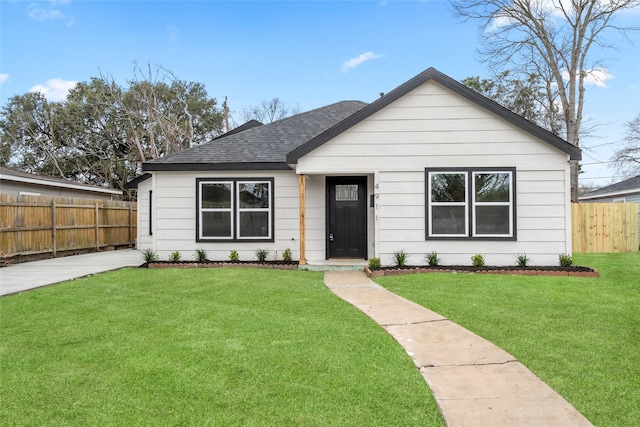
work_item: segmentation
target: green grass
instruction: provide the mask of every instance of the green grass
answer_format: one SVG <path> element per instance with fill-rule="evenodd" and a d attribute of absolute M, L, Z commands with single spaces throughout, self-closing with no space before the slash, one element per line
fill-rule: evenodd
<path fill-rule="evenodd" d="M 0 425 L 128 425 L 356 426 L 393 425 L 440 426 L 444 425 L 429 389 L 406 353 L 373 321 L 331 293 L 322 283 L 322 273 L 241 269 L 126 269 L 1 298 L 0 397 Z"/>
<path fill-rule="evenodd" d="M 640 423 L 640 253 L 624 254 L 574 254 L 574 264 L 594 267 L 600 272 L 601 278 L 446 274 L 424 274 L 384 277 L 375 280 L 390 290 L 433 310 L 473 331 L 509 352 L 557 391 L 597 426 L 631 426 Z"/>

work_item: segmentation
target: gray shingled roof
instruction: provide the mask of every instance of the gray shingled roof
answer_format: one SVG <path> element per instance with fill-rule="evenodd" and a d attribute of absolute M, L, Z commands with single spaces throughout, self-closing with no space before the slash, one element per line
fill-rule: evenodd
<path fill-rule="evenodd" d="M 619 195 L 623 194 L 630 193 L 640 192 L 640 175 L 636 176 L 623 181 L 606 186 L 583 195 L 579 199 L 585 199 L 602 197 Z"/>
<path fill-rule="evenodd" d="M 270 169 L 286 169 L 286 154 L 309 141 L 366 106 L 366 103 L 359 101 L 343 101 L 306 112 L 271 123 L 251 128 L 242 132 L 231 134 L 180 152 L 143 163 L 143 171 L 164 170 L 204 170 L 249 169 L 265 168 Z"/>
<path fill-rule="evenodd" d="M 4 179 L 10 181 L 25 182 L 40 185 L 55 187 L 73 187 L 82 190 L 121 195 L 122 191 L 112 188 L 102 187 L 78 182 L 67 179 L 55 177 L 34 174 L 15 170 L 10 168 L 0 167 L 0 180 Z"/>

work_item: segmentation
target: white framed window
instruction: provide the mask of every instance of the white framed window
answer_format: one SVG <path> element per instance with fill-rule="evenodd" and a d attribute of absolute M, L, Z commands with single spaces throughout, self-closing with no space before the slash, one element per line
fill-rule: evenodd
<path fill-rule="evenodd" d="M 270 226 L 272 213 L 271 208 L 271 181 L 251 181 L 253 182 L 238 181 L 236 186 L 238 203 L 237 222 L 237 239 L 270 239 L 272 231 Z"/>
<path fill-rule="evenodd" d="M 436 168 L 425 170 L 426 189 L 426 239 L 479 239 L 516 240 L 515 189 L 515 168 L 489 168 L 459 169 Z"/>
<path fill-rule="evenodd" d="M 428 212 L 429 219 L 428 228 L 430 236 L 453 237 L 464 237 L 468 236 L 468 195 L 466 190 L 468 186 L 467 180 L 468 178 L 467 174 L 463 172 L 428 172 L 428 193 L 429 197 Z"/>
<path fill-rule="evenodd" d="M 472 232 L 473 237 L 511 237 L 513 233 L 513 198 L 512 171 L 487 171 L 485 172 L 472 172 L 472 202 L 473 208 L 472 223 L 473 227 Z"/>
<path fill-rule="evenodd" d="M 212 179 L 198 178 L 197 183 L 197 233 L 196 240 L 201 241 L 218 241 L 241 240 L 245 241 L 268 240 L 273 240 L 273 179 Z"/>
<path fill-rule="evenodd" d="M 234 204 L 233 195 L 233 181 L 199 181 L 199 194 L 200 208 L 198 213 L 199 217 L 199 239 L 233 239 Z"/>

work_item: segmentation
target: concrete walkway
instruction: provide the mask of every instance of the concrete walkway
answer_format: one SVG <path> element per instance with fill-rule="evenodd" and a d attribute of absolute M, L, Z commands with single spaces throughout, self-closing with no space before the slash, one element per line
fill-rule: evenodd
<path fill-rule="evenodd" d="M 138 266 L 144 263 L 141 253 L 134 249 L 124 249 L 120 250 L 99 252 L 81 255 L 70 256 L 16 264 L 6 267 L 0 268 L 0 295 L 6 295 L 74 279 L 103 272 L 130 266 Z"/>
<path fill-rule="evenodd" d="M 552 426 L 572 427 L 577 426 L 592 426 L 590 422 L 557 393 L 508 353 L 487 341 L 436 313 L 386 290 L 373 282 L 361 271 L 338 272 L 329 270 L 324 277 L 325 284 L 336 294 L 362 311 L 383 327 L 407 351 L 430 387 L 448 427 L 469 426 L 477 427 Z"/>

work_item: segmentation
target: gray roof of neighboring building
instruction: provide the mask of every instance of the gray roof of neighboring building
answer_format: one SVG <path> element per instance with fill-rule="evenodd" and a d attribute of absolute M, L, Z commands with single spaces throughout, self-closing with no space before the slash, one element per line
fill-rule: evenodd
<path fill-rule="evenodd" d="M 123 195 L 122 191 L 116 189 L 96 186 L 88 184 L 80 183 L 66 179 L 55 177 L 39 175 L 34 174 L 3 167 L 0 167 L 0 180 L 4 180 L 51 187 L 61 188 L 65 188 L 84 191 L 117 195 Z"/>
<path fill-rule="evenodd" d="M 578 199 L 584 200 L 589 199 L 611 197 L 636 193 L 640 193 L 640 175 L 636 176 L 623 181 L 606 186 L 583 195 Z"/>
<path fill-rule="evenodd" d="M 143 163 L 143 171 L 178 170 L 225 170 L 288 169 L 286 162 L 287 154 L 353 114 L 368 105 L 360 101 L 343 101 L 267 124 L 250 128 L 241 132 L 231 134 L 183 151 Z"/>

